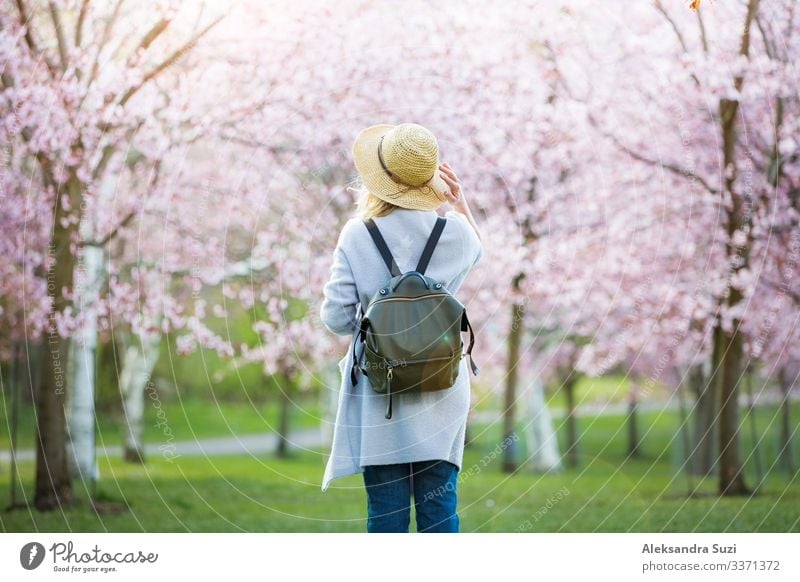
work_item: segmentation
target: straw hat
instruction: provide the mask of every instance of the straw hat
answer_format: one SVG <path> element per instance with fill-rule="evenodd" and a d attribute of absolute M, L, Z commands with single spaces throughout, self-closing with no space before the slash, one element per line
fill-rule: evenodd
<path fill-rule="evenodd" d="M 355 167 L 369 192 L 383 200 L 405 208 L 423 210 L 437 209 L 446 199 L 444 192 L 450 189 L 439 173 L 439 152 L 437 140 L 429 130 L 417 124 L 405 123 L 400 125 L 378 124 L 362 130 L 355 139 L 352 149 Z"/>

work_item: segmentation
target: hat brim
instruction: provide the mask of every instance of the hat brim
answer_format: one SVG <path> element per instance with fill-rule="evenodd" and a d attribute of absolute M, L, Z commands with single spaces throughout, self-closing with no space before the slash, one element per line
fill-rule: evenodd
<path fill-rule="evenodd" d="M 416 187 L 396 182 L 383 168 L 378 157 L 378 146 L 382 137 L 395 126 L 388 124 L 379 124 L 364 129 L 358 134 L 353 143 L 352 152 L 355 167 L 365 186 L 370 193 L 387 202 L 406 208 L 424 210 L 436 209 L 447 199 L 444 193 L 450 189 L 437 168 L 432 179 L 424 185 Z"/>

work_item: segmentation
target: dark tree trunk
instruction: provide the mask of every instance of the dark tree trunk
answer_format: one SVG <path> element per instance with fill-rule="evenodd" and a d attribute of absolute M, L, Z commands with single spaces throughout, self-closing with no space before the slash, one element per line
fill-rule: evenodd
<path fill-rule="evenodd" d="M 791 447 L 792 428 L 789 396 L 791 392 L 791 381 L 790 374 L 783 369 L 779 374 L 779 380 L 782 396 L 782 400 L 780 404 L 780 417 L 779 450 L 777 463 L 780 470 L 793 474 L 795 470 L 795 466 Z"/>
<path fill-rule="evenodd" d="M 749 495 L 752 491 L 745 485 L 740 457 L 739 442 L 740 422 L 739 418 L 738 387 L 741 371 L 741 362 L 744 357 L 741 334 L 736 321 L 733 333 L 729 335 L 718 326 L 714 331 L 715 341 L 715 350 L 714 367 L 716 371 L 714 380 L 718 383 L 720 397 L 719 428 L 719 443 L 720 449 L 719 464 L 719 478 L 718 491 L 721 496 Z M 731 293 L 736 291 L 732 288 Z"/>
<path fill-rule="evenodd" d="M 690 496 L 694 494 L 695 486 L 691 471 L 689 470 L 691 453 L 691 439 L 689 431 L 689 416 L 685 390 L 685 383 L 681 382 L 677 388 L 677 392 L 679 405 L 680 433 L 681 441 L 683 466 L 688 467 L 684 472 L 686 477 L 687 495 Z"/>
<path fill-rule="evenodd" d="M 281 374 L 281 381 L 279 403 L 279 412 L 276 455 L 283 458 L 288 456 L 288 438 L 290 427 L 290 411 L 292 405 L 290 391 L 290 381 L 288 376 Z"/>
<path fill-rule="evenodd" d="M 59 195 L 54 217 L 53 235 L 49 252 L 53 261 L 47 273 L 48 294 L 52 300 L 48 332 L 44 341 L 41 365 L 42 371 L 37 392 L 36 409 L 37 436 L 36 441 L 36 479 L 34 505 L 38 510 L 50 510 L 72 503 L 73 497 L 66 452 L 66 423 L 65 408 L 67 385 L 67 369 L 69 341 L 59 335 L 55 325 L 55 314 L 63 311 L 70 303 L 64 295 L 64 289 L 72 290 L 76 258 L 71 246 L 78 225 L 70 221 L 66 227 L 62 225 L 62 220 L 66 220 L 70 212 L 64 206 Z M 83 187 L 74 176 L 67 180 L 66 187 L 72 209 L 79 207 Z"/>
<path fill-rule="evenodd" d="M 61 505 L 69 504 L 72 500 L 71 484 L 68 470 L 65 444 L 66 440 L 65 394 L 66 388 L 66 369 L 68 341 L 51 330 L 48 340 L 48 347 L 42 361 L 43 369 L 37 394 L 36 409 L 37 432 L 36 445 L 37 454 L 36 473 L 35 505 L 38 510 L 52 510 Z"/>
<path fill-rule="evenodd" d="M 636 458 L 641 456 L 640 445 L 640 437 L 638 429 L 638 409 L 639 405 L 638 398 L 638 388 L 634 383 L 631 387 L 631 391 L 628 404 L 627 427 L 628 442 L 627 453 L 628 457 Z"/>
<path fill-rule="evenodd" d="M 578 466 L 578 445 L 576 412 L 575 401 L 575 390 L 576 380 L 573 372 L 570 371 L 568 376 L 564 381 L 564 388 L 566 400 L 566 419 L 567 439 L 566 462 L 569 466 L 574 467 Z"/>
<path fill-rule="evenodd" d="M 520 341 L 523 327 L 524 305 L 515 302 L 511 307 L 511 327 L 508 334 L 507 346 L 508 352 L 508 368 L 506 378 L 504 401 L 503 430 L 503 443 L 509 443 L 514 442 L 513 436 L 515 428 L 515 406 L 518 377 L 518 368 L 520 353 Z M 518 467 L 518 461 L 516 457 L 516 447 L 506 445 L 503 449 L 503 461 L 502 470 L 507 473 L 514 472 Z M 516 286 L 519 281 L 514 281 Z"/>
<path fill-rule="evenodd" d="M 741 320 L 733 317 L 730 331 L 723 330 L 719 318 L 714 329 L 714 369 L 712 373 L 719 386 L 719 395 L 721 400 L 719 425 L 720 443 L 720 462 L 718 491 L 721 496 L 746 495 L 751 493 L 744 481 L 739 452 L 738 386 L 744 357 L 743 340 L 740 328 Z M 743 299 L 741 291 L 730 282 L 739 272 L 747 268 L 752 243 L 751 238 L 753 196 L 745 184 L 741 192 L 737 190 L 736 183 L 738 169 L 736 155 L 737 133 L 737 122 L 739 115 L 739 101 L 735 99 L 721 98 L 718 109 L 721 128 L 723 168 L 725 169 L 723 196 L 730 197 L 730 206 L 724 198 L 720 202 L 726 214 L 728 274 L 727 295 L 723 300 L 722 309 L 729 310 L 735 308 Z M 749 0 L 740 43 L 740 55 L 749 58 L 750 32 L 758 10 L 759 0 Z M 744 79 L 740 74 L 734 78 L 734 87 L 741 92 Z M 745 242 L 737 243 L 735 234 L 744 234 Z"/>
<path fill-rule="evenodd" d="M 689 386 L 695 397 L 695 401 L 693 413 L 693 444 L 688 465 L 690 474 L 705 477 L 715 473 L 717 448 L 716 444 L 717 436 L 716 422 L 718 413 L 718 399 L 716 395 L 716 384 L 704 375 L 702 366 L 694 366 L 689 374 Z"/>

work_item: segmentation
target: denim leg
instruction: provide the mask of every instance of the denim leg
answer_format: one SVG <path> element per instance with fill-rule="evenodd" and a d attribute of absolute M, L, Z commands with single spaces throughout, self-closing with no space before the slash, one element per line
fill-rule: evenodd
<path fill-rule="evenodd" d="M 457 496 L 456 491 L 458 467 L 450 462 L 442 460 L 431 460 L 412 463 L 412 483 L 418 532 L 441 533 L 451 533 L 459 531 L 459 517 L 457 511 Z"/>
<path fill-rule="evenodd" d="M 367 496 L 367 529 L 368 533 L 397 532 L 405 533 L 409 532 L 411 487 L 410 482 L 410 463 L 378 465 L 365 466 L 363 473 Z"/>

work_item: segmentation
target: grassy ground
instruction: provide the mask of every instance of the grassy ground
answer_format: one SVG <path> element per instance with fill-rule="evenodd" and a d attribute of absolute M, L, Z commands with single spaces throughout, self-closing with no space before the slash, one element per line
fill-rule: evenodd
<path fill-rule="evenodd" d="M 175 440 L 186 440 L 272 431 L 278 426 L 278 406 L 274 403 L 255 404 L 223 402 L 197 398 L 156 401 L 146 397 L 145 405 L 144 442 L 159 442 L 164 440 L 164 423 L 172 430 Z M 121 443 L 122 437 L 123 418 L 121 414 L 99 414 L 97 418 L 98 426 L 97 444 L 116 445 Z M 20 412 L 17 449 L 33 449 L 35 445 L 35 434 L 34 409 L 29 403 L 20 407 Z M 319 426 L 319 408 L 316 402 L 304 402 L 291 406 L 291 426 L 295 428 Z M 0 448 L 8 448 L 10 427 L 10 416 L 6 414 L 6 406 L 10 407 L 10 402 L 0 398 Z M 159 408 L 163 415 L 159 424 Z"/>
<path fill-rule="evenodd" d="M 188 440 L 263 432 L 274 430 L 278 423 L 278 406 L 276 402 L 258 403 L 240 403 L 215 400 L 211 391 L 205 390 L 202 397 L 192 396 L 179 398 L 173 395 L 156 401 L 146 396 L 145 407 L 144 437 L 146 442 L 158 442 L 164 440 L 163 426 L 165 421 L 174 434 L 175 440 Z M 627 380 L 616 375 L 600 378 L 581 377 L 576 388 L 576 398 L 579 403 L 604 402 L 618 402 L 627 391 Z M 296 399 L 291 409 L 291 427 L 296 428 L 319 426 L 320 409 L 317 397 Z M 124 420 L 122 412 L 112 414 L 102 413 L 98 415 L 98 444 L 113 445 L 120 444 Z M 31 404 L 23 402 L 19 408 L 18 449 L 31 449 L 35 448 L 34 411 Z M 0 448 L 8 448 L 10 440 L 10 403 L 8 394 L 0 393 Z M 492 412 L 498 415 L 497 400 L 493 395 L 480 398 L 473 397 L 474 411 L 479 412 Z M 548 397 L 550 407 L 563 407 L 563 395 L 558 392 Z M 159 410 L 164 416 L 159 420 Z"/>
<path fill-rule="evenodd" d="M 680 468 L 680 438 L 673 438 L 678 421 L 675 411 L 644 413 L 640 420 L 644 436 L 641 459 L 626 458 L 624 416 L 587 417 L 579 419 L 579 465 L 557 474 L 537 475 L 521 470 L 513 475 L 501 474 L 497 445 L 500 433 L 497 425 L 476 425 L 471 428 L 473 443 L 466 449 L 458 492 L 462 532 L 671 531 L 800 531 L 800 476 L 771 471 L 754 498 L 719 498 L 711 494 L 716 483 L 690 483 L 706 494 L 687 498 L 689 483 Z M 365 531 L 366 499 L 360 474 L 336 480 L 324 494 L 320 489 L 325 457 L 321 450 L 300 452 L 285 460 L 271 457 L 180 457 L 171 462 L 156 456 L 145 466 L 128 465 L 117 460 L 102 460 L 98 498 L 106 500 L 125 500 L 130 508 L 117 515 L 96 515 L 87 508 L 85 492 L 78 491 L 79 506 L 66 511 L 43 514 L 25 509 L 0 512 L 0 530 L 14 531 Z M 756 418 L 763 438 L 758 446 L 765 467 L 771 466 L 776 432 L 774 410 L 763 409 Z M 751 441 L 743 435 L 743 458 L 747 459 L 747 481 L 752 486 L 757 480 Z M 0 466 L 0 507 L 8 506 L 8 466 Z M 32 494 L 33 465 L 28 461 L 21 466 L 25 495 Z M 524 437 L 517 441 L 521 458 L 525 456 Z M 563 443 L 564 427 L 559 424 L 559 438 Z"/>

